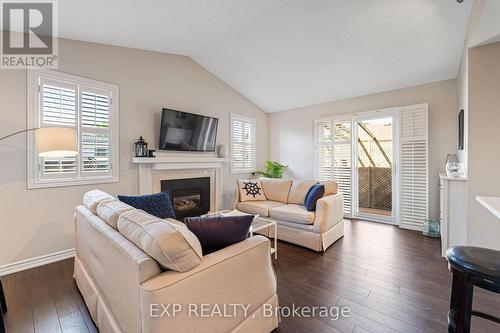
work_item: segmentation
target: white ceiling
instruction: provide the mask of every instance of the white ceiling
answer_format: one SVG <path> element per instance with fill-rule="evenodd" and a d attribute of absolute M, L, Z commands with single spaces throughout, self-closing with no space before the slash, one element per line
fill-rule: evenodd
<path fill-rule="evenodd" d="M 471 7 L 471 0 L 459 4 L 454 0 L 164 0 L 84 0 L 59 0 L 60 37 L 66 38 L 187 55 L 266 111 L 272 112 L 457 77 Z"/>
<path fill-rule="evenodd" d="M 469 46 L 474 47 L 480 46 L 500 41 L 500 0 L 486 0 L 482 13 L 472 39 Z"/>

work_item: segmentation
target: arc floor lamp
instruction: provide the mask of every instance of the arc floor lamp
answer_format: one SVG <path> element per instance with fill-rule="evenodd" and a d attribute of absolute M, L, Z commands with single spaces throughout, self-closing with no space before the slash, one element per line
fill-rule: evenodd
<path fill-rule="evenodd" d="M 30 132 L 35 132 L 36 149 L 39 157 L 59 158 L 66 157 L 70 157 L 78 155 L 78 147 L 77 134 L 76 129 L 60 127 L 46 127 L 42 128 L 38 128 L 26 129 L 21 131 L 15 132 L 3 137 L 0 137 L 0 141 L 7 139 L 18 134 Z M 7 306 L 2 285 L 0 279 L 0 333 L 4 333 L 5 331 L 3 317 L 3 313 L 7 311 Z"/>
<path fill-rule="evenodd" d="M 35 132 L 35 137 L 37 152 L 40 157 L 48 157 L 52 158 L 65 157 L 70 157 L 78 155 L 78 146 L 76 130 L 72 128 L 58 127 L 44 127 L 42 128 L 33 128 L 15 132 L 0 138 L 0 141 L 22 133 Z"/>

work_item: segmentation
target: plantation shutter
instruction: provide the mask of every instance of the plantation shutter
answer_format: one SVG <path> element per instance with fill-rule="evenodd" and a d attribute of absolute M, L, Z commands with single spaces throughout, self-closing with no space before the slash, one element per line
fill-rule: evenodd
<path fill-rule="evenodd" d="M 333 160 L 332 137 L 332 133 L 333 123 L 329 122 L 317 122 L 316 127 L 316 145 L 315 150 L 316 156 L 315 160 L 316 162 L 316 166 L 315 179 L 320 180 L 333 180 L 333 165 L 332 167 Z"/>
<path fill-rule="evenodd" d="M 77 155 L 73 157 L 57 158 L 45 158 L 39 157 L 36 146 L 37 132 L 33 131 L 28 132 L 27 181 L 28 189 L 117 182 L 119 178 L 119 150 L 118 140 L 119 116 L 118 103 L 114 103 L 115 98 L 118 102 L 119 88 L 115 85 L 55 71 L 40 69 L 29 69 L 27 77 L 27 107 L 28 115 L 27 120 L 28 128 L 33 129 L 48 127 L 62 127 L 74 129 L 78 140 Z"/>
<path fill-rule="evenodd" d="M 40 114 L 40 127 L 71 127 L 75 128 L 77 125 L 77 86 L 65 82 L 53 80 L 41 80 L 39 84 L 40 104 L 41 111 Z M 64 158 L 40 158 L 40 178 L 75 177 L 77 172 L 77 157 L 66 157 Z"/>
<path fill-rule="evenodd" d="M 80 95 L 81 115 L 81 147 L 82 173 L 108 173 L 111 171 L 109 123 L 111 98 L 108 91 L 101 91 L 86 87 L 82 87 Z"/>
<path fill-rule="evenodd" d="M 344 214 L 350 217 L 352 209 L 352 202 L 351 198 L 352 188 L 351 180 L 352 168 L 351 141 L 352 129 L 350 120 L 337 121 L 328 120 L 326 121 L 316 121 L 315 132 L 315 179 L 320 180 L 333 180 L 337 182 L 339 186 L 339 191 L 342 191 L 344 202 Z"/>
<path fill-rule="evenodd" d="M 351 138 L 352 133 L 351 122 L 350 120 L 346 121 L 334 121 L 333 126 L 334 126 L 333 147 L 333 180 L 337 182 L 339 186 L 339 190 L 343 194 L 344 208 L 344 214 L 350 216 L 352 213 L 352 185 L 351 181 L 352 171 L 352 157 L 351 153 L 352 149 Z"/>
<path fill-rule="evenodd" d="M 232 153 L 231 166 L 232 172 L 253 172 L 256 168 L 256 122 L 254 119 L 232 114 L 231 117 L 231 147 Z"/>
<path fill-rule="evenodd" d="M 401 200 L 400 204 L 401 226 L 412 229 L 420 229 L 428 215 L 429 206 L 428 197 L 429 178 L 428 175 L 428 109 L 426 105 L 422 106 L 403 108 L 401 114 Z"/>

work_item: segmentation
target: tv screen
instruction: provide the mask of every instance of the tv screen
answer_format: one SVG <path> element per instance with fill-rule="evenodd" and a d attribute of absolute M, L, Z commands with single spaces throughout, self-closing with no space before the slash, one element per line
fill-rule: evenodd
<path fill-rule="evenodd" d="M 163 108 L 162 113 L 160 136 L 160 150 L 187 151 L 214 152 L 215 150 L 218 121 L 217 118 L 210 117 L 179 111 Z"/>

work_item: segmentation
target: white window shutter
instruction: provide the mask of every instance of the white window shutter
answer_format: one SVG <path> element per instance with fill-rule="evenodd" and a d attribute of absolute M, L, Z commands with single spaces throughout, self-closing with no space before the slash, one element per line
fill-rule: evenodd
<path fill-rule="evenodd" d="M 352 169 L 351 163 L 352 159 L 351 154 L 351 145 L 346 143 L 338 144 L 334 144 L 334 151 L 333 155 L 334 157 L 333 180 L 337 182 L 339 187 L 339 191 L 343 194 L 344 208 L 344 212 L 347 216 L 351 214 L 352 204 L 352 185 L 351 181 Z"/>
<path fill-rule="evenodd" d="M 109 107 L 110 101 L 109 96 L 103 94 L 99 94 L 90 92 L 83 90 L 81 94 L 82 126 L 86 127 L 109 128 Z"/>
<path fill-rule="evenodd" d="M 401 113 L 401 190 L 400 215 L 401 219 L 400 224 L 402 228 L 419 229 L 422 227 L 425 220 L 428 219 L 429 204 L 428 195 L 429 182 L 428 169 L 428 109 L 426 104 L 418 107 L 404 108 Z"/>
<path fill-rule="evenodd" d="M 75 127 L 77 123 L 77 88 L 64 82 L 60 82 L 53 80 L 41 80 L 39 84 L 40 104 L 41 108 L 40 117 L 40 127 L 60 126 L 65 127 Z M 47 178 L 71 177 L 76 175 L 77 171 L 77 157 L 67 157 L 65 158 L 40 158 L 40 178 Z"/>
<path fill-rule="evenodd" d="M 83 133 L 82 136 L 81 150 L 82 160 L 82 168 L 83 172 L 110 172 L 110 153 L 109 136 L 106 134 L 101 134 Z"/>
<path fill-rule="evenodd" d="M 233 114 L 231 114 L 231 170 L 233 173 L 244 172 L 253 172 L 256 168 L 256 123 L 255 119 L 250 118 Z"/>
<path fill-rule="evenodd" d="M 82 136 L 81 134 L 81 147 L 82 173 L 101 174 L 106 174 L 111 172 L 110 155 L 110 138 L 109 127 L 111 98 L 108 91 L 99 91 L 90 87 L 82 87 L 80 95 Z"/>
<path fill-rule="evenodd" d="M 351 140 L 352 130 L 350 120 L 341 121 L 329 120 L 321 120 L 315 122 L 315 179 L 320 180 L 333 180 L 337 182 L 339 186 L 339 191 L 342 191 L 344 202 L 344 212 L 347 216 L 351 215 L 352 206 L 351 202 L 352 184 L 351 176 L 352 172 Z"/>
<path fill-rule="evenodd" d="M 320 180 L 333 180 L 333 165 L 332 167 L 333 160 L 332 137 L 332 130 L 333 126 L 330 121 L 320 121 L 316 123 L 316 129 L 315 162 L 316 165 L 315 170 L 315 179 Z"/>
<path fill-rule="evenodd" d="M 337 182 L 339 186 L 339 189 L 343 195 L 344 207 L 344 214 L 349 217 L 352 213 L 352 144 L 351 140 L 352 134 L 352 120 L 345 120 L 343 121 L 333 121 L 333 180 Z"/>
<path fill-rule="evenodd" d="M 76 122 L 76 112 L 77 106 L 76 89 L 65 88 L 63 84 L 59 85 L 56 83 L 48 84 L 42 83 L 40 89 L 42 105 L 42 123 L 48 126 L 52 125 L 59 126 L 63 125 L 68 126 L 75 126 Z"/>

